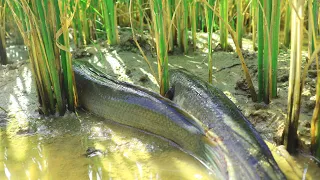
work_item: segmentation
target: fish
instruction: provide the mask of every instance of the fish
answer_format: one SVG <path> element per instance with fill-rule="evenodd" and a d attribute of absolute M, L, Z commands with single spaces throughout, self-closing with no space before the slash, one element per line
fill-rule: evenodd
<path fill-rule="evenodd" d="M 220 90 L 218 88 L 196 76 L 184 68 L 169 69 L 169 79 L 170 88 L 166 95 L 171 100 L 197 119 L 201 123 L 204 130 L 206 131 L 207 137 L 211 137 L 211 140 L 216 142 L 216 151 L 225 153 L 220 157 L 226 159 L 228 175 L 228 178 L 233 179 L 287 179 L 278 166 L 268 147 L 258 132 L 250 122 L 241 112 L 233 102 Z"/>
<path fill-rule="evenodd" d="M 151 91 L 139 86 L 120 81 L 100 71 L 89 63 L 78 61 L 73 61 L 73 68 L 78 96 L 78 102 L 81 107 L 95 115 L 114 122 L 140 130 L 171 142 L 184 152 L 192 156 L 208 169 L 213 179 L 228 179 L 229 176 L 225 166 L 225 160 L 220 158 L 221 153 L 215 149 L 216 144 L 208 138 L 199 121 L 185 111 L 173 102 L 157 93 Z"/>

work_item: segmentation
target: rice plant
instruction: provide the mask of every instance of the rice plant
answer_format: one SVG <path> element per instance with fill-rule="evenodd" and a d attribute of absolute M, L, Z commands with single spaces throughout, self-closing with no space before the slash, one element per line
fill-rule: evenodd
<path fill-rule="evenodd" d="M 104 20 L 104 23 L 105 29 L 107 33 L 108 44 L 113 45 L 118 44 L 119 40 L 118 36 L 117 23 L 116 6 L 116 2 L 115 4 L 114 0 L 101 0 L 101 8 Z"/>
<path fill-rule="evenodd" d="M 191 1 L 193 2 L 190 2 L 190 9 L 191 15 L 190 13 L 191 28 L 193 44 L 193 50 L 196 50 L 197 38 L 197 26 L 199 18 L 198 15 L 199 6 L 199 2 L 195 1 Z"/>
<path fill-rule="evenodd" d="M 75 43 L 78 47 L 82 45 L 87 45 L 89 41 L 90 43 L 89 26 L 88 19 L 87 17 L 88 13 L 87 13 L 90 3 L 90 1 L 79 1 L 79 3 L 75 4 L 74 5 L 74 1 L 72 0 L 71 3 L 72 6 L 77 4 L 75 12 L 75 17 L 72 24 L 73 26 Z"/>
<path fill-rule="evenodd" d="M 283 135 L 283 142 L 289 152 L 293 154 L 296 150 L 297 144 L 297 135 L 299 116 L 300 112 L 301 92 L 301 79 L 300 75 L 301 71 L 301 62 L 302 57 L 301 53 L 303 34 L 303 18 L 301 19 L 298 17 L 303 17 L 303 0 L 296 0 L 292 2 L 292 8 L 296 9 L 296 11 L 293 11 L 291 15 L 291 50 L 290 73 L 289 77 L 288 108 L 288 115 L 285 123 L 285 127 Z"/>
<path fill-rule="evenodd" d="M 270 30 L 271 40 L 271 60 L 272 58 L 271 65 L 271 93 L 272 97 L 276 97 L 277 95 L 277 81 L 278 61 L 279 41 L 280 21 L 280 0 L 273 0 L 272 2 L 271 19 L 270 26 L 271 26 Z"/>
<path fill-rule="evenodd" d="M 263 1 L 258 0 L 257 4 L 258 6 L 258 17 L 257 26 L 258 26 L 257 30 L 258 40 L 258 99 L 260 102 L 263 98 L 265 93 L 264 85 L 263 66 L 263 62 L 264 38 L 264 29 L 263 9 L 262 10 L 263 5 Z"/>
<path fill-rule="evenodd" d="M 316 44 L 315 38 L 316 40 L 315 34 L 318 30 L 318 28 L 316 20 L 318 16 L 319 7 L 318 6 L 318 1 L 314 0 L 315 1 L 308 1 L 308 38 L 310 43 L 308 49 L 309 56 L 310 58 L 315 49 L 315 42 Z"/>
<path fill-rule="evenodd" d="M 223 22 L 220 18 L 220 41 L 221 47 L 225 50 L 227 49 L 228 43 L 228 31 L 226 25 L 227 27 L 228 19 L 228 0 L 220 0 L 220 15 L 223 20 Z"/>
<path fill-rule="evenodd" d="M 25 0 L 6 0 L 7 3 L 12 13 L 24 40 L 26 46 L 28 47 L 31 65 L 38 91 L 38 94 L 41 112 L 47 115 L 57 112 L 61 115 L 63 115 L 68 107 L 69 111 L 74 111 L 76 99 L 76 94 L 71 63 L 71 59 L 69 43 L 69 33 L 68 28 L 72 18 L 75 7 L 68 6 L 70 2 L 69 0 L 61 1 L 46 1 L 37 0 L 29 2 Z M 75 0 L 75 4 L 79 3 Z M 54 43 L 56 39 L 58 43 Z"/>
<path fill-rule="evenodd" d="M 189 25 L 188 27 L 189 13 L 189 9 L 188 11 L 189 5 L 188 0 L 175 0 L 175 5 L 176 11 L 175 22 L 177 34 L 176 39 L 178 47 L 186 53 L 188 52 L 188 31 Z"/>
<path fill-rule="evenodd" d="M 216 0 L 209 0 L 208 3 L 208 5 L 206 9 L 206 18 L 207 22 L 208 42 L 208 76 L 209 76 L 208 80 L 211 84 L 212 82 L 213 67 L 212 52 L 212 38 L 214 18 L 214 13 L 212 7 L 214 7 L 215 1 Z"/>
<path fill-rule="evenodd" d="M 258 22 L 258 76 L 259 98 L 260 102 L 263 99 L 264 102 L 268 104 L 271 98 L 277 96 L 277 71 L 279 42 L 280 20 L 280 1 L 276 0 L 270 1 L 259 1 L 258 2 L 259 7 Z"/>
<path fill-rule="evenodd" d="M 257 32 L 257 25 L 258 11 L 257 11 L 259 8 L 258 3 L 257 1 L 259 0 L 252 0 L 251 5 L 251 17 L 252 21 L 251 23 L 252 29 L 251 27 L 252 31 L 252 45 L 254 50 L 257 50 L 256 41 L 257 35 L 256 30 Z"/>
<path fill-rule="evenodd" d="M 175 34 L 176 31 L 175 30 L 174 26 L 172 24 L 174 23 L 174 19 L 173 16 L 175 11 L 174 4 L 175 6 L 175 1 L 173 0 L 168 0 L 166 4 L 166 14 L 165 18 L 166 26 L 167 27 L 166 30 L 168 37 L 168 51 L 170 51 L 170 52 L 174 50 Z"/>
<path fill-rule="evenodd" d="M 153 22 L 153 28 L 155 36 L 155 38 L 157 53 L 158 57 L 157 58 L 158 64 L 158 68 L 160 84 L 160 94 L 163 95 L 167 92 L 169 88 L 168 73 L 168 55 L 166 41 L 166 37 L 164 28 L 165 28 L 164 24 L 164 19 L 165 3 L 160 0 L 155 1 L 153 2 L 152 0 L 150 1 L 151 9 L 153 10 L 152 14 Z"/>
<path fill-rule="evenodd" d="M 283 44 L 288 48 L 289 48 L 290 42 L 291 25 L 291 13 L 292 9 L 290 4 L 289 1 L 286 1 L 286 5 L 284 6 L 286 6 L 285 10 L 286 10 L 285 16 L 284 35 L 284 39 Z"/>
<path fill-rule="evenodd" d="M 320 158 L 320 136 L 319 132 L 320 126 L 320 117 L 319 113 L 320 109 L 320 72 L 318 58 L 317 53 L 315 53 L 316 49 L 319 49 L 317 48 L 316 37 L 316 33 L 318 28 L 317 24 L 316 19 L 318 16 L 318 2 L 313 0 L 313 4 L 310 0 L 308 3 L 308 38 L 309 40 L 308 53 L 310 61 L 308 62 L 307 67 L 313 62 L 313 59 L 315 59 L 316 69 L 317 74 L 316 89 L 316 99 L 315 106 L 310 124 L 311 124 L 310 132 L 311 136 L 311 152 L 318 158 Z M 302 76 L 303 81 L 302 85 L 304 85 L 305 78 L 306 74 L 306 69 L 304 72 L 303 78 Z"/>
<path fill-rule="evenodd" d="M 4 0 L 0 0 L 0 64 L 4 64 L 3 65 L 7 64 L 6 46 L 5 35 L 5 29 L 6 17 L 5 19 L 6 11 L 6 5 Z"/>
<path fill-rule="evenodd" d="M 242 47 L 242 43 L 243 29 L 243 2 L 241 1 L 236 1 L 237 11 L 237 22 L 236 29 L 238 41 L 239 46 Z"/>
<path fill-rule="evenodd" d="M 237 40 L 237 35 L 236 33 L 228 23 L 222 18 L 218 12 L 214 11 L 214 7 L 211 6 L 208 2 L 204 1 L 201 2 L 203 3 L 213 11 L 215 16 L 217 16 L 221 22 L 222 21 L 225 25 L 226 23 L 226 27 L 231 36 L 236 48 L 236 52 L 239 57 L 240 63 L 241 61 L 241 66 L 243 70 L 245 75 L 246 81 L 248 84 L 248 86 L 251 96 L 253 102 L 257 101 L 257 95 L 253 85 L 252 79 L 250 75 L 249 71 L 246 65 L 242 52 Z"/>

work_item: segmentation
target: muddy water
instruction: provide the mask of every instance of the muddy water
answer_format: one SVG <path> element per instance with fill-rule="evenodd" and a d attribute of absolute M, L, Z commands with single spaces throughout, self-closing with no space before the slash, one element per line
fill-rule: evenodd
<path fill-rule="evenodd" d="M 4 126 L 0 126 L 0 179 L 32 179 L 75 179 L 79 180 L 94 179 L 168 179 L 172 180 L 179 179 L 211 179 L 209 172 L 196 160 L 173 146 L 169 142 L 133 129 L 116 124 L 110 121 L 103 120 L 84 112 L 79 112 L 78 116 L 69 114 L 62 118 L 32 119 L 28 122 L 27 128 L 14 128 L 19 124 L 21 119 L 12 119 Z M 319 168 L 307 157 L 300 155 L 296 157 L 292 157 L 285 151 L 283 147 L 275 147 L 268 143 L 276 160 L 280 167 L 289 179 L 320 179 L 320 175 Z M 88 148 L 92 151 L 87 152 Z"/>
<path fill-rule="evenodd" d="M 2 127 L 0 131 L 0 179 L 106 179 L 211 179 L 208 171 L 198 162 L 195 159 L 169 144 L 168 142 L 147 134 L 107 121 L 103 121 L 100 119 L 84 113 L 80 113 L 79 119 L 71 115 L 66 117 L 57 119 L 35 119 L 34 122 L 29 124 L 29 128 L 19 131 L 13 134 L 9 128 Z M 87 154 L 87 149 L 96 150 L 96 153 Z M 7 127 L 11 127 L 9 123 Z"/>

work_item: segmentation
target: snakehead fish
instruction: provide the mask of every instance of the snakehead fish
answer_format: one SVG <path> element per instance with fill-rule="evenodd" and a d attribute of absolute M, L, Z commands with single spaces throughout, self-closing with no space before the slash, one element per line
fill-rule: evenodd
<path fill-rule="evenodd" d="M 196 77 L 185 69 L 173 69 L 169 71 L 170 85 L 170 89 L 167 93 L 170 99 L 171 99 L 189 113 L 202 122 L 203 127 L 208 135 L 218 144 L 216 148 L 218 152 L 224 152 L 221 158 L 226 160 L 228 175 L 229 179 L 285 179 L 284 175 L 279 168 L 266 144 L 250 122 L 248 121 L 236 106 L 222 91 L 208 83 Z"/>
<path fill-rule="evenodd" d="M 80 62 L 74 62 L 73 65 L 77 87 L 79 104 L 85 109 L 98 116 L 128 126 L 142 130 L 168 140 L 172 142 L 185 152 L 191 155 L 199 161 L 209 169 L 214 179 L 226 179 L 228 176 L 224 162 L 220 162 L 220 152 L 215 150 L 215 143 L 213 143 L 206 137 L 201 125 L 191 116 L 171 101 L 159 95 L 144 88 L 116 80 L 102 73 L 98 70 L 88 63 Z"/>

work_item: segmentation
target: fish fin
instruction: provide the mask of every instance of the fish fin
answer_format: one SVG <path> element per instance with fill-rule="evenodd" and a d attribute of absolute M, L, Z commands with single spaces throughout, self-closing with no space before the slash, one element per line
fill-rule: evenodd
<path fill-rule="evenodd" d="M 174 94 L 174 87 L 170 87 L 168 91 L 165 93 L 165 97 L 171 100 L 173 100 Z"/>

